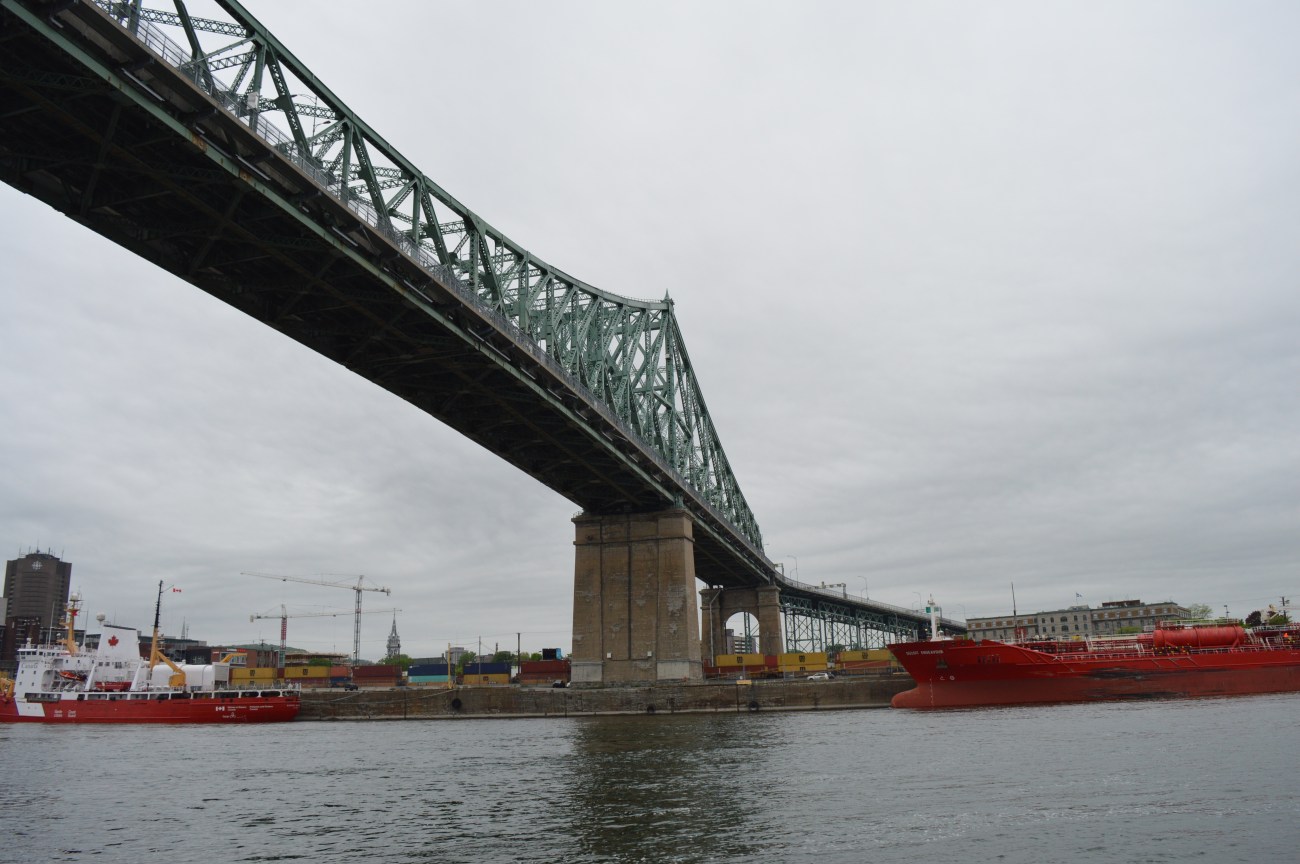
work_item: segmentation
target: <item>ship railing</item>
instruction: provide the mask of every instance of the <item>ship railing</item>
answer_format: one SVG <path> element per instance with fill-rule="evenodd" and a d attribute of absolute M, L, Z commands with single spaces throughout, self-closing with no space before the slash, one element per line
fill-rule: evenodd
<path fill-rule="evenodd" d="M 1245 652 L 1258 653 L 1275 651 L 1280 645 L 1243 643 L 1236 646 L 1171 646 L 1168 651 L 1139 645 L 1131 646 L 1124 650 L 1107 650 L 1105 646 L 1077 651 L 1065 651 L 1049 654 L 1054 658 L 1065 662 L 1086 654 L 1103 656 L 1107 659 L 1123 660 L 1128 659 L 1173 658 L 1181 656 L 1203 656 Z"/>

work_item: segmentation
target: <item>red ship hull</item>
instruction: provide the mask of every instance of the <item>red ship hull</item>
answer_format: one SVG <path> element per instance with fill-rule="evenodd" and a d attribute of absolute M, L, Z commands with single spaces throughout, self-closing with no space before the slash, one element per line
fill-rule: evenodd
<path fill-rule="evenodd" d="M 283 722 L 293 720 L 299 712 L 300 700 L 297 694 L 273 696 L 225 696 L 175 699 L 171 698 L 70 699 L 22 704 L 12 699 L 0 699 L 0 722 L 65 723 L 132 723 L 225 724 Z"/>
<path fill-rule="evenodd" d="M 894 708 L 945 708 L 1040 703 L 1239 695 L 1300 691 L 1300 644 L 1238 645 L 1212 647 L 1152 649 L 1149 644 L 1080 650 L 1056 645 L 1051 651 L 996 642 L 961 640 L 893 644 L 890 649 L 916 682 L 916 688 L 896 695 L 891 703 Z"/>

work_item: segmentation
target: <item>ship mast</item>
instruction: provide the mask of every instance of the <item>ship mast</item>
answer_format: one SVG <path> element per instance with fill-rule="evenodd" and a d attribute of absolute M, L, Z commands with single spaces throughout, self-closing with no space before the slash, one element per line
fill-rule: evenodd
<path fill-rule="evenodd" d="M 161 598 L 163 590 L 163 580 L 160 580 L 159 584 L 155 610 L 155 618 L 153 624 L 149 669 L 151 673 L 158 661 L 159 649 L 158 650 L 159 636 Z"/>
<path fill-rule="evenodd" d="M 152 685 L 152 672 L 156 665 L 160 662 L 168 666 L 172 671 L 169 681 L 170 686 L 177 687 L 185 686 L 185 675 L 181 668 L 169 658 L 162 654 L 159 649 L 160 609 L 164 583 L 160 579 L 155 611 L 155 618 L 153 626 L 149 665 L 149 681 Z"/>
<path fill-rule="evenodd" d="M 66 634 L 64 642 L 66 649 L 70 655 L 78 654 L 78 648 L 75 641 L 75 620 L 79 611 L 81 598 L 79 593 L 75 592 L 70 596 L 66 612 L 65 622 Z"/>

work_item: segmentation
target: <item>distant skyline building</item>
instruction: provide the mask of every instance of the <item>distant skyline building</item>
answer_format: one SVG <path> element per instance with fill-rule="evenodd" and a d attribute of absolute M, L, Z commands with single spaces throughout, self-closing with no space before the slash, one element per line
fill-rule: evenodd
<path fill-rule="evenodd" d="M 1151 630 L 1162 620 L 1181 619 L 1188 615 L 1187 609 L 1171 600 L 1148 604 L 1136 599 L 1104 602 L 1098 609 L 1082 604 L 1062 609 L 1026 614 L 993 616 L 967 619 L 968 632 L 971 638 L 1004 641 L 1039 638 L 1062 639 L 1081 639 L 1093 636 L 1107 636 Z"/>
<path fill-rule="evenodd" d="M 35 551 L 6 563 L 4 590 L 4 626 L 3 637 L 0 641 L 0 668 L 10 671 L 16 670 L 17 650 L 29 639 L 39 643 L 46 632 L 60 622 L 69 597 L 72 565 L 48 552 Z"/>

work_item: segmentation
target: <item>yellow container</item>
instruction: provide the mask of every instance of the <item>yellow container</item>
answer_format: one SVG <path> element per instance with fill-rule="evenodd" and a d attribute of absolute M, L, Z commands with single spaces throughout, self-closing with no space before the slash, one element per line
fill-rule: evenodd
<path fill-rule="evenodd" d="M 787 666 L 810 666 L 819 664 L 824 668 L 827 661 L 827 654 L 823 652 L 806 652 L 802 653 L 792 652 L 780 654 L 778 658 L 778 664 L 783 668 Z"/>
<path fill-rule="evenodd" d="M 841 662 L 886 661 L 892 659 L 892 654 L 885 648 L 875 648 L 873 649 L 849 650 L 840 652 L 837 659 Z"/>
<path fill-rule="evenodd" d="M 329 667 L 316 666 L 287 666 L 284 670 L 284 677 L 287 679 L 319 679 L 328 678 L 330 670 Z"/>
<path fill-rule="evenodd" d="M 276 669 L 267 667 L 268 668 L 248 668 L 242 669 L 232 668 L 230 671 L 230 679 L 232 683 L 245 683 L 255 681 L 271 681 L 276 679 Z"/>
<path fill-rule="evenodd" d="M 757 653 L 739 654 L 716 655 L 715 660 L 715 667 L 762 667 L 765 663 L 765 655 Z"/>
<path fill-rule="evenodd" d="M 468 685 L 497 684 L 509 684 L 510 675 L 506 673 L 494 674 L 471 674 L 467 673 L 463 675 L 463 684 Z"/>

